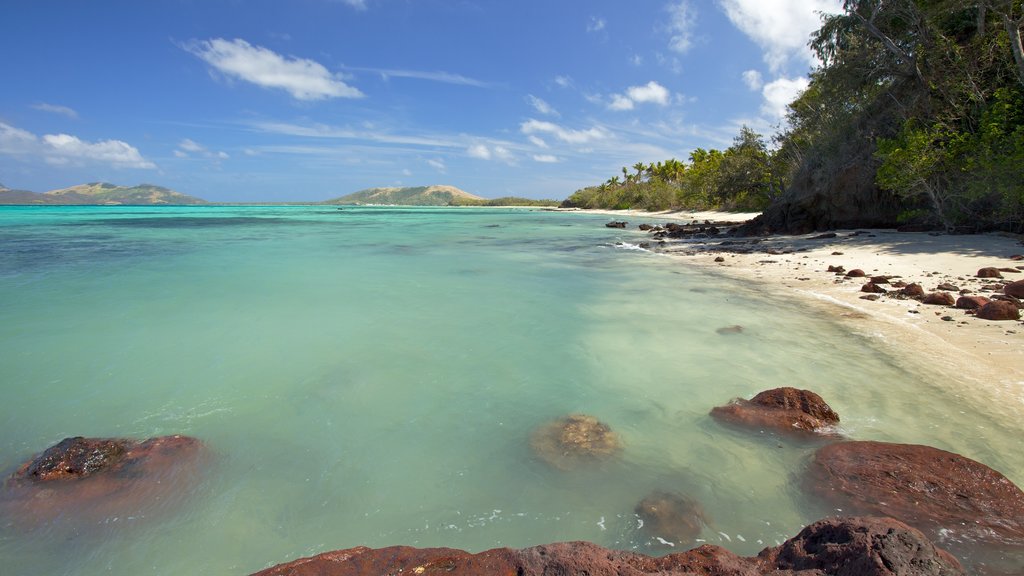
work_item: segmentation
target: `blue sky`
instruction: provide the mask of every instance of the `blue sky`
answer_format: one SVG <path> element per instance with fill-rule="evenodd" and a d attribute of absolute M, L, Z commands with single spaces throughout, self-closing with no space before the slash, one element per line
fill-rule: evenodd
<path fill-rule="evenodd" d="M 783 120 L 784 105 L 803 87 L 814 60 L 805 46 L 823 11 L 837 12 L 839 0 L 507 0 L 243 0 L 37 1 L 0 4 L 0 54 L 0 183 L 12 188 L 44 191 L 86 182 L 155 183 L 213 201 L 322 200 L 374 186 L 450 184 L 488 198 L 508 195 L 557 199 L 616 174 L 622 165 L 686 157 L 695 148 L 726 148 L 744 123 L 767 134 Z"/>

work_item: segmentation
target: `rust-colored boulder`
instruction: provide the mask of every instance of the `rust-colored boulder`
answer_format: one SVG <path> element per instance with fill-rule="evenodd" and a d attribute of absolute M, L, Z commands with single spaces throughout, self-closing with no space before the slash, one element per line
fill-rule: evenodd
<path fill-rule="evenodd" d="M 865 277 L 866 273 L 861 269 L 853 269 L 845 273 L 845 277 Z"/>
<path fill-rule="evenodd" d="M 839 422 L 839 415 L 815 392 L 788 387 L 762 391 L 750 400 L 738 398 L 723 406 L 716 407 L 711 410 L 711 416 L 719 420 L 746 427 L 767 428 L 785 432 L 808 433 L 827 433 L 831 427 Z"/>
<path fill-rule="evenodd" d="M 1024 280 L 1018 280 L 1008 284 L 1003 287 L 1003 292 L 1005 295 L 1014 297 L 1020 299 L 1024 299 Z"/>
<path fill-rule="evenodd" d="M 948 292 L 940 291 L 928 294 L 923 298 L 922 303 L 929 305 L 950 306 L 954 306 L 956 301 L 953 295 Z"/>
<path fill-rule="evenodd" d="M 917 298 L 925 296 L 925 290 L 920 284 L 912 283 L 907 285 L 900 290 L 900 293 L 905 296 L 912 298 Z"/>
<path fill-rule="evenodd" d="M 832 518 L 813 523 L 779 547 L 765 549 L 756 557 L 741 557 L 718 546 L 706 545 L 685 552 L 656 557 L 625 551 L 612 550 L 587 542 L 567 542 L 520 549 L 496 548 L 475 554 L 448 548 L 420 549 L 400 546 L 378 549 L 361 547 L 325 553 L 265 569 L 251 576 L 378 576 L 384 574 L 467 576 L 540 576 L 569 575 L 610 576 L 641 576 L 647 574 L 665 576 L 818 576 L 826 574 L 840 576 L 962 576 L 964 572 L 958 561 L 929 541 L 921 532 L 891 518 Z"/>
<path fill-rule="evenodd" d="M 849 441 L 826 445 L 817 450 L 806 474 L 806 488 L 837 508 L 856 514 L 887 515 L 907 523 L 932 536 L 1020 546 L 1024 545 L 1024 492 L 1000 473 L 978 462 L 956 454 L 927 446 L 865 441 Z"/>
<path fill-rule="evenodd" d="M 536 455 L 549 464 L 557 468 L 566 469 L 613 456 L 621 450 L 621 442 L 617 434 L 606 424 L 589 415 L 571 414 L 544 425 L 536 430 L 531 439 L 531 446 Z"/>
<path fill-rule="evenodd" d="M 0 495 L 0 516 L 9 516 L 22 525 L 42 524 L 61 517 L 74 521 L 93 522 L 112 516 L 140 515 L 154 506 L 166 507 L 168 501 L 183 495 L 198 476 L 198 469 L 205 451 L 200 441 L 191 437 L 175 435 L 158 437 L 142 441 L 126 439 L 67 438 L 21 465 L 4 483 Z"/>
<path fill-rule="evenodd" d="M 985 267 L 978 270 L 977 275 L 978 278 L 1002 278 L 1002 274 L 1001 274 L 999 269 L 994 267 Z"/>
<path fill-rule="evenodd" d="M 888 292 L 886 289 L 873 282 L 868 282 L 861 287 L 861 292 L 870 293 L 875 293 L 879 294 Z"/>
<path fill-rule="evenodd" d="M 973 295 L 965 295 L 958 298 L 955 305 L 957 309 L 975 310 L 985 305 L 990 301 L 988 297 Z"/>
<path fill-rule="evenodd" d="M 658 537 L 673 543 L 692 543 L 700 534 L 706 523 L 704 511 L 698 502 L 692 498 L 675 492 L 655 491 L 638 503 L 634 510 L 643 522 L 643 529 L 653 537 Z"/>
<path fill-rule="evenodd" d="M 1002 300 L 992 300 L 977 309 L 976 317 L 981 319 L 993 321 L 1019 320 L 1021 316 L 1019 308 L 1013 302 Z"/>

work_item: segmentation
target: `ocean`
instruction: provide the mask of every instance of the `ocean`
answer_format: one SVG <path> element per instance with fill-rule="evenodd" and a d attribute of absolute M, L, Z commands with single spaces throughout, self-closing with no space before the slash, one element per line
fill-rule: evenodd
<path fill-rule="evenodd" d="M 707 523 L 698 539 L 747 555 L 779 543 L 831 511 L 805 498 L 799 473 L 818 444 L 729 428 L 707 416 L 712 407 L 771 388 L 788 385 L 817 391 L 842 416 L 841 432 L 853 438 L 927 444 L 980 460 L 1024 486 L 1024 462 L 1015 415 L 973 400 L 967 385 L 889 351 L 877 335 L 837 319 L 836 311 L 718 276 L 674 258 L 637 249 L 643 232 L 605 228 L 608 216 L 527 209 L 283 206 L 117 207 L 0 207 L 0 468 L 7 477 L 23 462 L 67 436 L 132 438 L 182 434 L 201 439 L 210 455 L 183 494 L 113 515 L 79 514 L 74 508 L 42 523 L 11 515 L 0 518 L 0 555 L 3 574 L 245 574 L 308 554 L 357 546 L 446 546 L 474 551 L 580 539 L 655 555 L 682 550 L 644 527 L 633 509 L 654 490 L 682 493 L 701 503 Z M 531 452 L 531 434 L 546 423 L 571 412 L 594 415 L 619 435 L 623 449 L 606 460 L 566 469 L 550 465 Z"/>

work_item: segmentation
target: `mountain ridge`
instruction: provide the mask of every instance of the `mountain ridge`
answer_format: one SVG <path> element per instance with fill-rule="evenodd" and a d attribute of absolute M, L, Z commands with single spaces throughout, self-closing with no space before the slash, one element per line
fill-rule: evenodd
<path fill-rule="evenodd" d="M 0 185 L 0 204 L 57 205 L 184 205 L 207 204 L 206 200 L 178 192 L 165 187 L 149 184 L 141 184 L 134 186 L 120 186 L 104 182 L 93 182 L 49 191 L 42 193 L 10 189 Z"/>
<path fill-rule="evenodd" d="M 445 206 L 457 204 L 461 201 L 484 201 L 485 199 L 450 185 L 429 185 L 409 187 L 378 187 L 365 189 L 346 195 L 321 202 L 321 204 L 394 205 L 425 206 Z"/>

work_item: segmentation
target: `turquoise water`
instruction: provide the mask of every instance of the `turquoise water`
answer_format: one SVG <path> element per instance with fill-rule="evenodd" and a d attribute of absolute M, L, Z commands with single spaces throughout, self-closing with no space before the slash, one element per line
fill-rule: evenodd
<path fill-rule="evenodd" d="M 825 513 L 801 498 L 797 472 L 814 448 L 724 428 L 706 416 L 712 406 L 782 385 L 815 389 L 842 415 L 844 432 L 857 438 L 930 444 L 978 459 L 1024 485 L 1024 455 L 1019 451 L 1018 407 L 977 405 L 955 393 L 962 386 L 889 355 L 870 338 L 805 305 L 770 298 L 742 285 L 689 268 L 685 262 L 633 249 L 641 233 L 604 228 L 607 217 L 514 209 L 444 209 L 296 207 L 0 207 L 0 468 L 9 474 L 20 462 L 69 435 L 148 437 L 180 433 L 202 438 L 212 455 L 199 480 L 174 506 L 144 507 L 132 516 L 83 521 L 70 514 L 39 527 L 4 517 L 0 535 L 3 574 L 244 574 L 307 554 L 360 545 L 447 546 L 472 550 L 582 539 L 617 548 L 660 554 L 676 551 L 640 528 L 632 508 L 651 491 L 668 488 L 701 500 L 710 522 L 700 538 L 748 555 L 783 540 Z M 565 471 L 550 468 L 530 452 L 529 434 L 547 421 L 571 412 L 594 414 L 621 435 L 625 447 L 618 458 L 590 467 Z M 716 328 L 739 324 L 742 334 L 717 334 Z"/>

